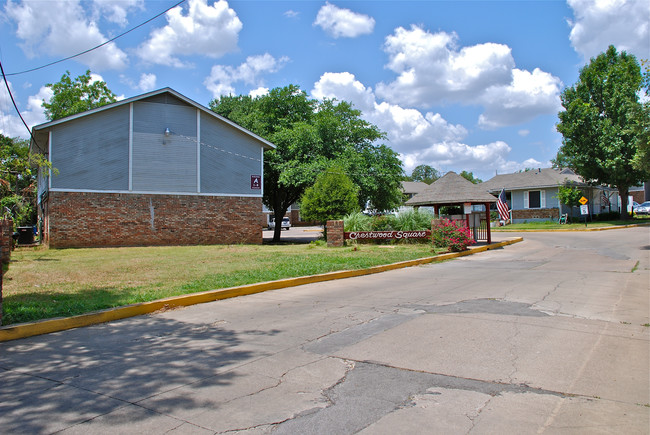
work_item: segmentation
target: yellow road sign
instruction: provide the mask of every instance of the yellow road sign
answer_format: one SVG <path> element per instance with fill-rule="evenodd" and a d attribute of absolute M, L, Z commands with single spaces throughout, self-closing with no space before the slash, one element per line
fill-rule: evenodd
<path fill-rule="evenodd" d="M 588 199 L 583 196 L 583 197 L 580 198 L 579 201 L 582 205 L 585 205 L 588 201 Z"/>

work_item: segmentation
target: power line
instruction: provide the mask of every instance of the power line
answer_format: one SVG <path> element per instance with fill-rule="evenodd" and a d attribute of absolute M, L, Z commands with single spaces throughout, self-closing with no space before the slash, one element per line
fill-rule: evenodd
<path fill-rule="evenodd" d="M 18 72 L 9 73 L 5 75 L 3 74 L 6 77 L 18 75 L 27 73 L 39 70 L 77 57 L 88 53 L 102 47 L 135 30 L 154 20 L 174 8 L 185 2 L 187 0 L 182 0 L 149 19 L 126 31 L 108 40 L 103 43 L 91 48 L 71 56 L 55 61 L 49 63 L 41 66 Z"/>
<path fill-rule="evenodd" d="M 18 108 L 8 83 L 1 60 L 0 63 L 0 71 L 2 74 L 3 80 L 5 84 L 8 93 L 15 109 L 23 124 L 29 133 L 32 140 L 35 144 L 37 144 L 31 130 L 24 119 Z"/>

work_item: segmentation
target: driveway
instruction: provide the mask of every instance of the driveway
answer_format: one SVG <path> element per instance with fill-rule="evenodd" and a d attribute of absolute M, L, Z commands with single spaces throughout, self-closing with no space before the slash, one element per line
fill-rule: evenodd
<path fill-rule="evenodd" d="M 523 242 L 500 249 L 444 262 L 361 277 L 290 288 L 0 344 L 0 432 L 7 433 L 240 433 L 244 434 L 547 433 L 650 433 L 650 231 L 647 227 L 587 233 L 525 233 Z"/>
<path fill-rule="evenodd" d="M 309 226 L 305 227 L 299 226 L 295 226 L 287 230 L 283 230 L 281 233 L 281 243 L 309 243 L 319 239 L 322 235 L 322 227 L 316 226 Z M 263 229 L 263 241 L 265 244 L 272 243 L 274 232 L 273 230 Z"/>

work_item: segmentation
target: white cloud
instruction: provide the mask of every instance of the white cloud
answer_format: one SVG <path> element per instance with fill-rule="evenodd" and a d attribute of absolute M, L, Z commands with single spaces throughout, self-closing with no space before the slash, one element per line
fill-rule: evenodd
<path fill-rule="evenodd" d="M 269 93 L 269 89 L 264 87 L 259 87 L 259 88 L 252 90 L 249 92 L 249 96 L 253 98 L 255 98 L 261 96 L 266 95 Z"/>
<path fill-rule="evenodd" d="M 210 76 L 206 77 L 204 84 L 212 94 L 215 99 L 223 95 L 235 94 L 235 90 L 233 84 L 237 82 L 242 82 L 249 85 L 257 86 L 258 88 L 263 87 L 264 81 L 262 75 L 276 72 L 284 66 L 289 59 L 285 56 L 278 59 L 267 53 L 261 55 L 249 56 L 244 63 L 236 67 L 225 65 L 214 65 L 211 70 Z"/>
<path fill-rule="evenodd" d="M 120 0 L 118 3 L 113 0 L 93 0 L 93 8 L 94 10 L 93 19 L 96 20 L 103 18 L 111 22 L 124 26 L 128 24 L 127 15 L 130 10 L 135 9 L 144 9 L 144 0 Z"/>
<path fill-rule="evenodd" d="M 347 38 L 354 38 L 366 34 L 371 34 L 374 28 L 375 21 L 372 17 L 341 8 L 327 2 L 319 11 L 313 24 L 320 27 L 329 35 L 334 38 L 346 37 Z"/>
<path fill-rule="evenodd" d="M 341 73 L 325 73 L 314 85 L 310 95 L 319 99 L 325 98 L 349 101 L 363 113 L 363 118 L 374 124 L 387 133 L 391 148 L 400 154 L 406 173 L 410 173 L 418 164 L 428 164 L 441 171 L 454 170 L 459 171 L 464 170 L 487 174 L 512 172 L 529 167 L 549 166 L 532 159 L 522 162 L 517 162 L 507 159 L 512 147 L 502 141 L 496 141 L 488 144 L 470 145 L 463 142 L 469 132 L 462 125 L 449 123 L 438 113 L 427 112 L 423 114 L 417 109 L 404 107 L 386 102 L 378 102 L 371 88 L 367 87 L 357 80 L 354 75 L 348 72 Z"/>
<path fill-rule="evenodd" d="M 378 102 L 372 90 L 356 80 L 352 73 L 324 73 L 311 92 L 315 98 L 334 98 L 348 101 L 363 112 L 363 117 L 386 132 L 392 148 L 399 153 L 408 171 L 419 164 L 429 164 L 439 169 L 452 167 L 470 170 L 477 168 L 484 170 L 492 166 L 496 168 L 502 166 L 510 149 L 503 141 L 485 145 L 471 146 L 461 142 L 467 135 L 467 130 L 461 125 L 454 125 L 445 120 L 440 114 L 429 112 L 423 114 L 418 110 L 384 102 Z"/>
<path fill-rule="evenodd" d="M 574 11 L 575 19 L 569 22 L 571 27 L 570 40 L 574 49 L 586 59 L 596 56 L 607 49 L 609 45 L 614 45 L 618 51 L 626 51 L 646 59 L 650 53 L 650 1 L 646 0 L 568 0 L 568 4 Z"/>
<path fill-rule="evenodd" d="M 479 116 L 479 126 L 490 129 L 521 123 L 531 120 L 540 115 L 551 113 L 557 113 L 561 108 L 559 95 L 563 85 L 560 79 L 537 68 L 532 73 L 517 69 L 513 69 L 513 80 L 511 84 L 494 86 L 485 90 L 477 100 L 485 107 L 485 112 Z"/>
<path fill-rule="evenodd" d="M 299 12 L 292 10 L 286 10 L 283 15 L 288 18 L 295 18 L 299 16 Z"/>
<path fill-rule="evenodd" d="M 0 133 L 6 136 L 11 137 L 29 138 L 29 134 L 19 117 L 16 113 L 5 85 L 4 81 L 0 79 Z M 20 108 L 22 117 L 30 128 L 47 121 L 42 104 L 43 100 L 49 101 L 53 93 L 49 87 L 41 87 L 38 93 L 28 98 L 27 108 Z M 12 84 L 9 81 L 9 87 L 14 95 Z"/>
<path fill-rule="evenodd" d="M 524 129 L 522 129 L 518 131 L 519 136 L 524 137 L 528 136 L 530 134 L 530 130 Z"/>
<path fill-rule="evenodd" d="M 206 0 L 189 0 L 189 7 L 186 15 L 184 15 L 182 6 L 175 7 L 166 13 L 167 25 L 151 32 L 149 39 L 142 44 L 137 50 L 138 55 L 144 60 L 151 63 L 177 67 L 186 67 L 190 65 L 183 62 L 176 56 L 200 55 L 212 58 L 218 58 L 229 52 L 237 50 L 238 44 L 238 36 L 243 26 L 234 10 L 230 8 L 226 0 L 220 0 L 209 6 Z"/>
<path fill-rule="evenodd" d="M 413 25 L 410 30 L 399 27 L 392 35 L 387 37 L 384 48 L 389 56 L 387 67 L 398 75 L 392 83 L 378 83 L 376 92 L 378 96 L 394 104 L 426 108 L 437 104 L 454 103 L 469 105 L 480 105 L 486 109 L 478 121 L 482 128 L 495 128 L 522 123 L 544 114 L 556 113 L 559 109 L 559 96 L 562 84 L 558 78 L 539 69 L 530 72 L 517 69 L 509 47 L 501 44 L 487 43 L 458 48 L 456 35 L 443 32 L 433 34 Z"/>
<path fill-rule="evenodd" d="M 78 0 L 68 0 L 63 8 L 58 2 L 28 2 L 16 3 L 9 1 L 5 8 L 7 16 L 17 24 L 16 36 L 24 42 L 20 46 L 28 57 L 44 54 L 51 56 L 69 56 L 83 51 L 105 42 L 108 38 L 101 33 L 95 21 L 89 18 Z M 96 70 L 111 69 L 120 69 L 125 68 L 128 60 L 126 53 L 119 49 L 115 43 L 111 43 L 84 55 L 76 58 L 76 60 Z"/>
<path fill-rule="evenodd" d="M 515 64 L 509 47 L 501 44 L 487 43 L 456 49 L 457 35 L 443 32 L 432 34 L 417 26 L 412 26 L 410 30 L 400 27 L 391 35 L 386 38 L 384 48 L 389 56 L 387 67 L 399 76 L 390 84 L 380 83 L 377 87 L 377 94 L 387 100 L 400 104 L 424 107 L 437 103 L 460 101 L 469 103 L 486 88 L 499 85 L 508 85 L 512 80 L 512 70 Z"/>
<path fill-rule="evenodd" d="M 157 78 L 155 74 L 151 73 L 143 73 L 140 78 L 140 80 L 137 88 L 143 91 L 146 92 L 156 89 L 156 84 Z"/>

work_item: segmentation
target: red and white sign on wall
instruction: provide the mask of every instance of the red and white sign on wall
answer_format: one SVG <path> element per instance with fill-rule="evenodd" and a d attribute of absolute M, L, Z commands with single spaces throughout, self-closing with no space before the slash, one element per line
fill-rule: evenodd
<path fill-rule="evenodd" d="M 251 175 L 251 187 L 249 188 L 257 190 L 260 189 L 261 189 L 261 175 Z"/>
<path fill-rule="evenodd" d="M 344 232 L 344 240 L 369 240 L 410 239 L 419 239 L 428 238 L 432 235 L 430 230 L 424 230 L 420 231 L 378 231 L 362 232 L 364 231 L 356 232 Z"/>

